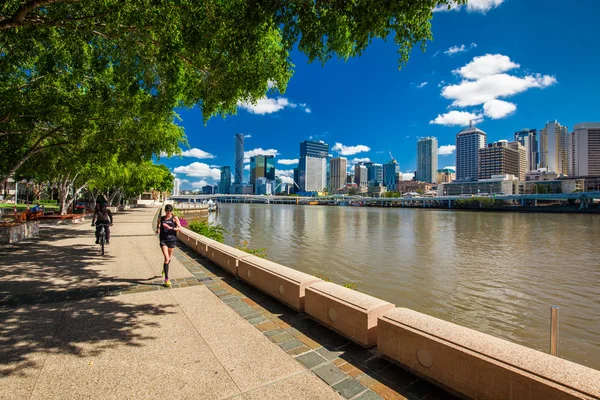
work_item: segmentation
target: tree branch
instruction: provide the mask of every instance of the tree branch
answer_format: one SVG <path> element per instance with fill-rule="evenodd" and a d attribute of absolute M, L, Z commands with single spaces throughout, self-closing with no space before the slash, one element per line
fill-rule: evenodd
<path fill-rule="evenodd" d="M 49 5 L 50 4 L 61 1 L 62 0 L 31 0 L 21 6 L 21 8 L 10 18 L 0 21 L 0 30 L 5 30 L 21 26 L 23 25 L 25 18 L 29 12 L 41 6 Z"/>

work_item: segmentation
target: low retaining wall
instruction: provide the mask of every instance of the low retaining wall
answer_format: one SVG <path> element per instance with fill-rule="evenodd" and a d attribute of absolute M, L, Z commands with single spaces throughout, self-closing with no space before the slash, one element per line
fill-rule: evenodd
<path fill-rule="evenodd" d="M 15 243 L 21 240 L 31 238 L 37 236 L 39 233 L 39 221 L 26 221 L 28 222 L 13 223 L 0 225 L 0 243 L 4 244 Z"/>
<path fill-rule="evenodd" d="M 178 235 L 179 240 L 195 251 L 257 288 L 299 311 L 303 310 L 317 321 L 365 347 L 377 345 L 377 351 L 393 362 L 463 397 L 482 399 L 600 399 L 600 371 L 577 364 L 482 333 L 407 309 L 397 308 L 392 304 L 362 293 L 320 280 L 309 275 L 257 257 L 197 234 L 184 228 Z"/>
<path fill-rule="evenodd" d="M 89 213 L 85 214 L 71 214 L 61 215 L 57 214 L 40 217 L 38 220 L 40 224 L 47 225 L 76 224 L 82 223 L 87 220 L 91 220 L 93 216 L 93 213 Z"/>

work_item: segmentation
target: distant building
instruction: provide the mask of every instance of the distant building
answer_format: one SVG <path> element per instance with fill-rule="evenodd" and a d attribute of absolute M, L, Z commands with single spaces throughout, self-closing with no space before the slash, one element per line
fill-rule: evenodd
<path fill-rule="evenodd" d="M 526 171 L 534 171 L 538 169 L 540 164 L 539 149 L 538 135 L 536 129 L 522 129 L 521 131 L 515 132 L 514 137 L 515 141 L 519 143 L 524 146 L 526 153 Z"/>
<path fill-rule="evenodd" d="M 350 184 L 354 184 L 354 172 L 347 172 L 346 177 L 346 185 Z"/>
<path fill-rule="evenodd" d="M 202 187 L 202 193 L 205 195 L 209 195 L 213 194 L 213 186 L 211 185 L 206 185 Z"/>
<path fill-rule="evenodd" d="M 584 176 L 600 175 L 600 123 L 581 123 L 575 125 L 571 138 L 570 161 L 569 175 Z"/>
<path fill-rule="evenodd" d="M 526 173 L 528 172 L 527 159 L 527 150 L 520 142 L 516 141 L 514 142 L 508 142 L 508 147 L 518 152 L 519 156 L 519 172 L 517 176 L 521 182 L 526 180 Z"/>
<path fill-rule="evenodd" d="M 214 186 L 213 184 L 213 194 L 217 194 L 221 193 L 219 191 L 219 184 L 215 184 Z"/>
<path fill-rule="evenodd" d="M 392 158 L 392 160 L 388 162 L 383 165 L 383 183 L 386 187 L 388 192 L 391 191 L 397 191 L 396 187 L 397 177 L 400 171 L 400 167 L 396 160 Z"/>
<path fill-rule="evenodd" d="M 363 164 L 367 167 L 367 172 L 368 182 L 369 186 L 375 186 L 378 184 L 383 184 L 383 165 L 371 162 L 367 162 Z"/>
<path fill-rule="evenodd" d="M 305 141 L 300 143 L 300 156 L 298 168 L 299 172 L 299 181 L 298 183 L 300 192 L 318 192 L 327 187 L 327 159 L 329 155 L 329 148 L 326 143 L 317 141 Z"/>
<path fill-rule="evenodd" d="M 380 182 L 374 182 L 369 184 L 368 192 L 370 196 L 375 197 L 380 197 L 386 193 L 387 192 L 387 188 Z"/>
<path fill-rule="evenodd" d="M 484 179 L 477 181 L 457 181 L 450 183 L 443 183 L 438 186 L 438 196 L 476 196 L 486 194 L 496 194 L 511 195 L 520 193 L 520 183 L 517 177 L 513 175 L 495 175 L 488 179 Z"/>
<path fill-rule="evenodd" d="M 347 173 L 347 159 L 342 157 L 331 158 L 329 165 L 330 180 L 330 188 L 332 193 L 344 187 L 346 183 Z"/>
<path fill-rule="evenodd" d="M 540 167 L 546 168 L 550 171 L 556 172 L 560 174 L 568 174 L 569 168 L 569 159 L 570 139 L 567 127 L 561 125 L 556 121 L 549 121 L 541 131 L 540 150 Z"/>
<path fill-rule="evenodd" d="M 273 186 L 271 181 L 264 177 L 260 177 L 256 179 L 255 184 L 255 194 L 260 195 L 271 195 L 272 193 Z"/>
<path fill-rule="evenodd" d="M 224 194 L 230 194 L 231 192 L 231 170 L 229 166 L 221 166 L 220 170 L 219 193 Z"/>
<path fill-rule="evenodd" d="M 299 169 L 297 168 L 293 168 L 293 182 L 294 180 L 291 190 L 292 194 L 297 193 L 299 190 L 298 181 L 299 183 Z"/>
<path fill-rule="evenodd" d="M 424 193 L 432 189 L 436 184 L 430 182 L 426 182 L 413 180 L 398 180 L 396 184 L 397 191 L 402 194 L 412 192 L 420 192 Z"/>
<path fill-rule="evenodd" d="M 172 193 L 173 196 L 178 196 L 180 193 L 180 187 L 181 181 L 179 178 L 175 178 L 173 182 L 173 186 Z"/>
<path fill-rule="evenodd" d="M 470 126 L 460 131 L 456 137 L 456 179 L 462 181 L 477 180 L 479 176 L 479 149 L 484 148 L 487 142 L 487 137 L 486 133 L 475 127 L 471 122 Z"/>
<path fill-rule="evenodd" d="M 444 168 L 442 169 L 438 169 L 437 174 L 437 182 L 438 184 L 445 183 L 449 183 L 455 180 L 456 180 L 456 173 L 454 169 L 448 168 Z"/>
<path fill-rule="evenodd" d="M 368 187 L 368 173 L 367 168 L 365 165 L 358 163 L 360 164 L 356 164 L 354 169 L 355 173 L 355 183 L 356 183 L 358 187 L 362 188 L 364 187 Z"/>
<path fill-rule="evenodd" d="M 520 156 L 522 153 L 510 147 L 507 141 L 500 141 L 490 144 L 487 147 L 479 149 L 479 158 L 480 162 L 479 169 L 479 179 L 489 179 L 494 175 L 510 175 L 519 176 L 520 168 Z"/>
<path fill-rule="evenodd" d="M 239 185 L 243 183 L 244 159 L 244 134 L 240 133 L 235 135 L 235 168 L 234 183 Z"/>
<path fill-rule="evenodd" d="M 437 158 L 438 140 L 434 137 L 426 137 L 418 139 L 417 146 L 417 169 L 415 177 L 417 181 L 422 181 L 426 182 L 437 183 Z"/>
<path fill-rule="evenodd" d="M 273 155 L 258 155 L 250 158 L 250 183 L 254 185 L 258 178 L 265 178 L 270 181 L 275 180 L 275 161 Z"/>

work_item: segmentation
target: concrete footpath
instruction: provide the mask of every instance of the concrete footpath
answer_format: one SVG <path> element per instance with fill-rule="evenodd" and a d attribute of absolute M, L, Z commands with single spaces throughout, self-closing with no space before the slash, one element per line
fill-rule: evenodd
<path fill-rule="evenodd" d="M 88 224 L 61 227 L 43 228 L 40 238 L 0 247 L 0 399 L 167 398 L 222 399 L 341 399 L 331 387 L 263 334 L 208 288 L 203 273 L 193 273 L 173 257 L 170 275 L 175 281 L 172 289 L 161 288 L 162 256 L 151 223 L 158 209 L 154 208 L 133 210 L 116 214 L 111 241 L 104 256 L 100 256 L 99 247 L 94 245 L 93 228 Z"/>

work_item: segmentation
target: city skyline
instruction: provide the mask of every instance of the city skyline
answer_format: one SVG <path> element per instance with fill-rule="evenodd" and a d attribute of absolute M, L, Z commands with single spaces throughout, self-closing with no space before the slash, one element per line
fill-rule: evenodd
<path fill-rule="evenodd" d="M 191 149 L 185 148 L 183 158 L 161 159 L 182 181 L 182 189 L 191 189 L 218 182 L 218 166 L 229 166 L 235 171 L 231 145 L 235 133 L 244 134 L 247 157 L 261 153 L 277 155 L 277 170 L 290 178 L 299 157 L 297 143 L 306 140 L 323 140 L 329 144 L 333 155 L 345 157 L 352 166 L 359 160 L 386 164 L 390 150 L 400 164 L 401 171 L 412 174 L 417 168 L 416 142 L 418 137 L 435 136 L 439 142 L 438 169 L 455 166 L 455 136 L 472 118 L 478 127 L 488 134 L 488 142 L 514 139 L 514 133 L 527 128 L 541 132 L 547 121 L 557 120 L 571 132 L 575 124 L 600 120 L 592 98 L 600 88 L 592 63 L 573 63 L 584 51 L 587 58 L 594 59 L 599 51 L 591 42 L 594 10 L 600 12 L 600 3 L 584 0 L 563 11 L 550 2 L 532 1 L 525 4 L 512 0 L 505 0 L 483 13 L 466 10 L 434 13 L 434 41 L 429 43 L 425 53 L 415 49 L 407 66 L 398 72 L 394 43 L 377 41 L 362 56 L 346 61 L 333 60 L 324 66 L 308 63 L 302 55 L 291 53 L 297 68 L 284 95 L 274 91 L 256 105 L 240 104 L 237 116 L 210 119 L 204 128 L 199 110 L 179 110 Z M 535 18 L 537 24 L 576 16 L 581 23 L 575 32 L 558 24 L 553 31 L 541 33 L 533 29 L 530 18 Z M 571 41 L 571 46 L 561 48 L 561 61 L 547 63 L 547 55 L 554 51 L 555 42 Z M 499 95 L 482 89 L 482 85 L 497 86 L 502 79 L 501 87 L 511 92 Z M 248 181 L 248 169 L 244 173 L 244 181 Z M 515 32 L 514 25 L 523 27 Z M 534 15 L 529 9 L 539 10 Z"/>

